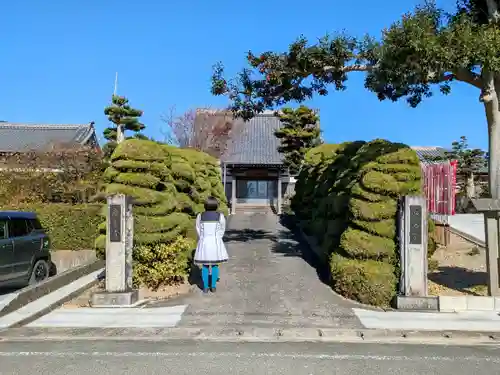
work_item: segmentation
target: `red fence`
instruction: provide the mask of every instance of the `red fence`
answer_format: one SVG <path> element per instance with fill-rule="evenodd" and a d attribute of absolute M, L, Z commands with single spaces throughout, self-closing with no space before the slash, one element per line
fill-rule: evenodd
<path fill-rule="evenodd" d="M 427 199 L 427 209 L 430 214 L 439 215 L 455 215 L 455 209 L 456 181 L 457 161 L 444 161 L 442 162 L 421 163 L 423 182 L 424 186 L 423 187 L 424 193 Z"/>

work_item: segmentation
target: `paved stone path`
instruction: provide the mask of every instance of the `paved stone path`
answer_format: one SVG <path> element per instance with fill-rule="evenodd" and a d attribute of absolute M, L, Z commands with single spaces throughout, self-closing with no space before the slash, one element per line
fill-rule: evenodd
<path fill-rule="evenodd" d="M 277 216 L 270 214 L 236 214 L 229 218 L 226 234 L 226 244 L 231 261 L 221 267 L 221 279 L 216 293 L 204 295 L 201 290 L 180 300 L 176 299 L 169 303 L 189 305 L 177 327 L 210 326 L 232 326 L 237 325 L 259 327 L 323 327 L 356 328 L 362 326 L 352 310 L 353 304 L 335 295 L 330 287 L 321 282 L 315 269 L 303 259 L 302 248 L 289 230 L 281 225 Z M 168 301 L 157 306 L 169 306 Z"/>

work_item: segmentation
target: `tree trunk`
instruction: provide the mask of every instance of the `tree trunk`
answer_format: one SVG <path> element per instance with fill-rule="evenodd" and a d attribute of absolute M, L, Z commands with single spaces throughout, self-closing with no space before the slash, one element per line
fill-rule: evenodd
<path fill-rule="evenodd" d="M 488 125 L 489 145 L 489 186 L 491 197 L 495 199 L 500 199 L 500 111 L 498 94 L 500 91 L 500 78 L 498 74 L 482 70 L 483 88 L 481 96 L 484 103 Z M 486 0 L 486 4 L 490 23 L 498 24 L 500 16 L 499 13 L 498 1 L 494 0 Z"/>
<path fill-rule="evenodd" d="M 124 141 L 125 140 L 124 131 L 123 125 L 117 125 L 117 142 L 118 144 Z"/>
<path fill-rule="evenodd" d="M 495 93 L 493 100 L 484 103 L 488 125 L 489 147 L 489 161 L 488 165 L 489 179 L 489 188 L 492 199 L 500 199 L 500 114 L 498 100 Z"/>

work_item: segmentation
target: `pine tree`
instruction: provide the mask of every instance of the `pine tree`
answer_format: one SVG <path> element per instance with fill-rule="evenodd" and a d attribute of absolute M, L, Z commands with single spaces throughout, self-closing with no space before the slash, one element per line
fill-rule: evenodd
<path fill-rule="evenodd" d="M 277 150 L 284 155 L 284 163 L 292 175 L 298 173 L 303 162 L 306 152 L 311 148 L 321 143 L 320 136 L 320 130 L 318 124 L 319 118 L 313 110 L 305 106 L 300 106 L 298 109 L 286 108 L 277 114 L 282 123 L 282 127 L 275 131 L 275 136 L 281 141 L 281 145 Z"/>
<path fill-rule="evenodd" d="M 104 114 L 109 117 L 107 118 L 113 125 L 105 129 L 103 133 L 105 138 L 108 142 L 104 147 L 104 152 L 107 158 L 110 156 L 116 147 L 116 145 L 125 139 L 125 131 L 132 131 L 137 134 L 145 128 L 145 125 L 140 122 L 139 118 L 144 113 L 140 110 L 138 110 L 131 107 L 127 98 L 115 95 L 112 95 L 112 104 L 104 109 Z"/>
<path fill-rule="evenodd" d="M 480 149 L 470 149 L 466 136 L 461 136 L 459 141 L 452 142 L 452 147 L 450 151 L 445 151 L 444 156 L 429 158 L 430 161 L 453 160 L 457 160 L 457 175 L 463 179 L 459 183 L 465 192 L 467 197 L 472 198 L 476 196 L 475 187 L 475 175 L 482 169 L 488 166 L 488 157 L 486 152 Z"/>

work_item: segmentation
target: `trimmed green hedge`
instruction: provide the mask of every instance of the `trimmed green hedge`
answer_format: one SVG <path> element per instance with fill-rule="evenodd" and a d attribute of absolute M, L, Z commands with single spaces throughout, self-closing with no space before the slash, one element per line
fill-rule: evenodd
<path fill-rule="evenodd" d="M 205 199 L 212 195 L 219 200 L 221 211 L 227 215 L 228 211 L 218 160 L 204 153 L 190 149 L 182 149 L 146 140 L 130 139 L 119 144 L 111 156 L 111 166 L 104 172 L 105 194 L 122 193 L 133 197 L 135 201 L 134 208 L 134 244 L 138 250 L 134 254 L 135 268 L 140 274 L 137 279 L 148 286 L 156 288 L 163 284 L 170 284 L 179 277 L 179 270 L 173 271 L 166 265 L 158 265 L 159 259 L 171 259 L 159 253 L 173 251 L 183 260 L 183 255 L 177 253 L 185 251 L 192 252 L 196 238 L 195 225 L 195 216 L 203 211 Z M 104 257 L 104 251 L 106 235 L 106 207 L 103 207 L 99 236 L 96 241 L 99 257 Z"/>
<path fill-rule="evenodd" d="M 381 306 L 388 306 L 395 294 L 399 277 L 399 257 L 396 238 L 396 221 L 398 198 L 405 195 L 418 195 L 422 193 L 420 162 L 415 152 L 406 145 L 378 139 L 370 142 L 349 142 L 337 145 L 324 144 L 311 150 L 306 154 L 305 163 L 296 183 L 294 196 L 291 203 L 291 208 L 303 224 L 303 230 L 317 239 L 321 248 L 330 258 L 330 265 L 333 287 L 340 294 L 364 303 Z"/>
<path fill-rule="evenodd" d="M 87 250 L 94 249 L 94 243 L 98 234 L 98 226 L 102 220 L 99 214 L 102 206 L 97 204 L 78 205 L 49 203 L 47 204 L 39 203 L 41 204 L 25 204 L 17 206 L 8 206 L 0 208 L 3 210 L 14 210 L 36 212 L 42 225 L 47 231 L 50 237 L 51 241 L 52 250 Z"/>
<path fill-rule="evenodd" d="M 130 139 L 118 145 L 111 158 L 111 165 L 105 172 L 103 177 L 106 184 L 106 194 L 121 193 L 131 196 L 135 199 L 134 210 L 135 225 L 134 230 L 134 244 L 139 245 L 153 245 L 159 243 L 169 243 L 179 236 L 194 238 L 194 217 L 203 210 L 203 204 L 207 197 L 212 195 L 219 200 L 223 212 L 227 214 L 227 203 L 223 189 L 220 168 L 216 159 L 204 153 L 189 149 L 182 149 L 145 140 Z M 101 249 L 101 257 L 105 244 L 105 223 L 100 226 L 100 235 L 96 242 L 97 248 Z M 101 213 L 104 221 L 106 212 L 105 207 Z"/>

